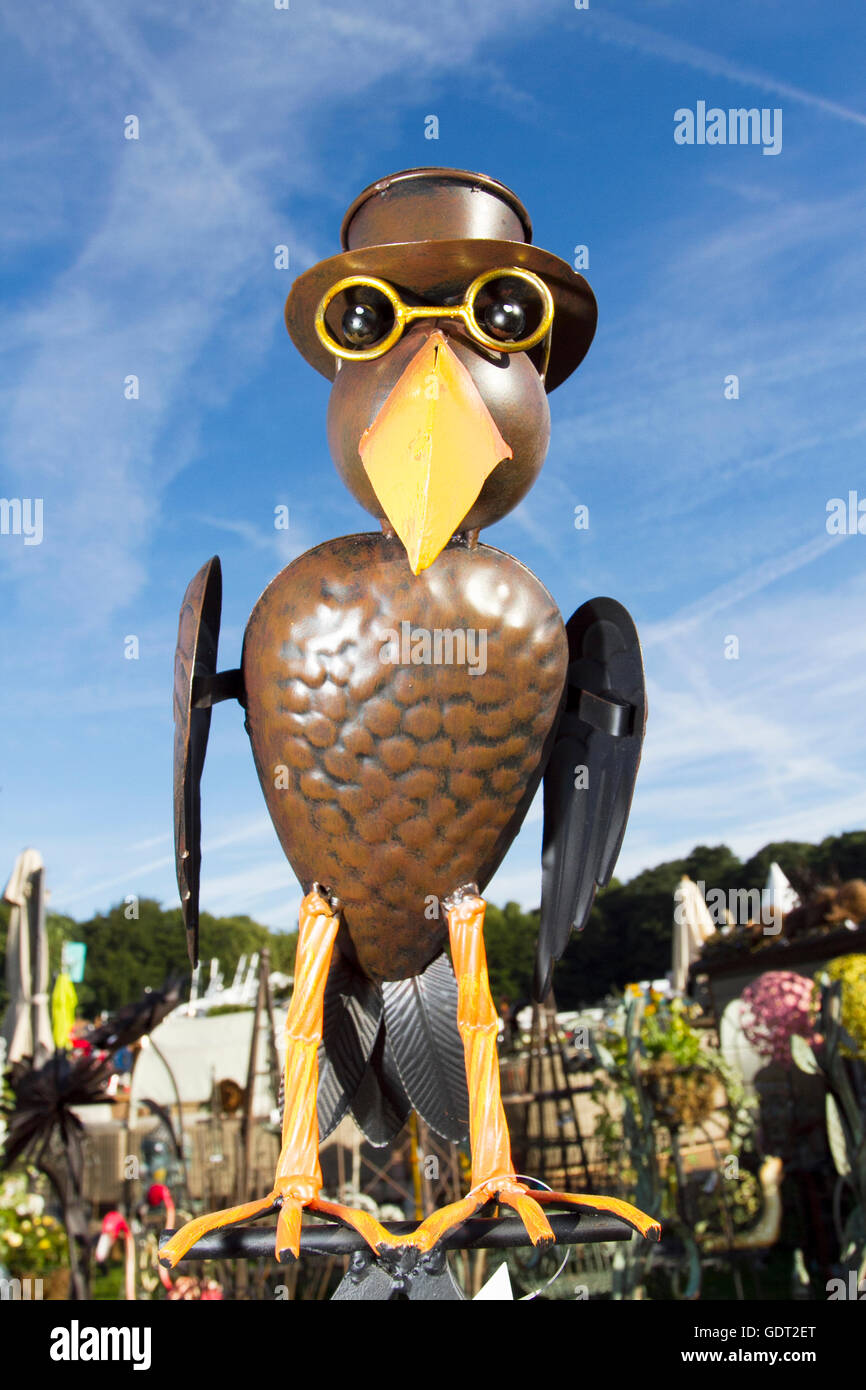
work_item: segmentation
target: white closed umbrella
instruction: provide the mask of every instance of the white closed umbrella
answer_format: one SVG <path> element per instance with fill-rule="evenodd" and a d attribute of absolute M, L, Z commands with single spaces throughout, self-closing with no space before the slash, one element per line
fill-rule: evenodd
<path fill-rule="evenodd" d="M 671 982 L 674 992 L 683 992 L 686 986 L 690 965 L 699 958 L 703 944 L 717 929 L 700 888 L 687 876 L 683 876 L 674 892 L 674 915 Z"/>
<path fill-rule="evenodd" d="M 10 1000 L 4 1020 L 3 1036 L 7 1044 L 7 1059 L 10 1063 L 29 1057 L 36 1063 L 53 1053 L 55 1048 L 48 1004 L 48 950 L 45 919 L 44 865 L 40 854 L 31 848 L 19 854 L 4 893 L 4 899 L 11 904 L 6 953 L 6 979 Z"/>
<path fill-rule="evenodd" d="M 764 891 L 764 903 L 771 908 L 774 916 L 777 914 L 783 916 L 801 905 L 801 900 L 777 862 L 773 861 L 770 865 L 766 885 Z"/>

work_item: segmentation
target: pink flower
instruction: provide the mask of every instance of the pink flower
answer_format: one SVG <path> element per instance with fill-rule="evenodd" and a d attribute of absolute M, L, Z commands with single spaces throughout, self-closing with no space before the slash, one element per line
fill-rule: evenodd
<path fill-rule="evenodd" d="M 792 1035 L 798 1034 L 811 1044 L 817 1044 L 816 1021 L 818 1000 L 814 981 L 789 971 L 773 971 L 765 973 L 743 991 L 741 1021 L 746 1040 L 762 1055 L 785 1066 L 791 1066 L 790 1040 Z"/>

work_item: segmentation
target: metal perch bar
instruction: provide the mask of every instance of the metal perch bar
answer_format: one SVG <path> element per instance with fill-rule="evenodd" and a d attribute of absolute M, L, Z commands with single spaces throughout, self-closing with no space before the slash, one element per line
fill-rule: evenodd
<path fill-rule="evenodd" d="M 193 1260 L 237 1258 L 247 1259 L 274 1257 L 274 1228 L 239 1226 L 215 1231 L 203 1236 L 179 1263 Z M 527 1246 L 531 1243 L 522 1222 L 515 1218 L 476 1218 L 465 1221 L 461 1227 L 443 1237 L 440 1244 L 447 1249 L 502 1249 Z M 553 1215 L 548 1217 L 558 1245 L 567 1245 L 629 1241 L 633 1233 L 628 1224 L 610 1215 Z M 367 1251 L 372 1254 L 363 1237 L 352 1229 L 335 1223 L 322 1223 L 302 1228 L 300 1244 L 302 1254 L 335 1256 Z M 416 1222 L 386 1223 L 386 1229 L 395 1234 L 408 1233 L 416 1229 Z M 161 1234 L 160 1247 L 175 1233 L 168 1229 Z"/>

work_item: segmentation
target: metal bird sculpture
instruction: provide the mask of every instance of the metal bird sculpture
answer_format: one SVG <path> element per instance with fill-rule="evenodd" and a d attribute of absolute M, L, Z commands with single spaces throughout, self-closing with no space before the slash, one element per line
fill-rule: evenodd
<path fill-rule="evenodd" d="M 294 993 L 287 1020 L 282 1147 L 272 1190 L 264 1198 L 191 1221 L 167 1241 L 160 1258 L 174 1265 L 206 1231 L 277 1209 L 276 1259 L 298 1256 L 303 1208 L 349 1223 L 381 1254 L 405 1246 L 429 1253 L 444 1234 L 493 1199 L 517 1210 L 534 1244 L 554 1239 L 542 1205 L 572 1205 L 618 1214 L 645 1235 L 658 1235 L 658 1224 L 625 1202 L 591 1195 L 532 1192 L 515 1175 L 499 1083 L 496 1013 L 488 986 L 481 895 L 518 832 L 542 778 L 544 783 L 543 886 L 535 991 L 542 998 L 574 925 L 584 926 L 597 886 L 610 880 L 624 833 L 645 726 L 645 694 L 639 642 L 626 610 L 608 598 L 585 603 L 565 625 L 548 591 L 519 560 L 479 542 L 479 533 L 516 507 L 540 473 L 550 435 L 547 395 L 579 365 L 595 333 L 596 303 L 586 280 L 560 259 L 532 245 L 530 217 L 512 191 L 490 177 L 449 169 L 414 169 L 367 187 L 345 214 L 342 253 L 311 268 L 294 283 L 285 309 L 289 335 L 308 362 L 333 381 L 328 413 L 329 444 L 338 472 L 353 495 L 381 523 L 381 532 L 330 540 L 295 559 L 268 586 L 248 620 L 240 670 L 216 672 L 222 577 L 215 557 L 191 581 L 181 611 L 175 675 L 175 816 L 178 876 L 191 957 L 197 960 L 201 778 L 212 704 L 232 696 L 242 703 L 261 786 L 282 847 L 303 888 Z M 317 1146 L 348 1110 L 373 1144 L 389 1143 L 414 1107 L 441 1136 L 472 1143 L 472 1191 L 403 1235 L 390 1234 L 372 1215 L 324 1200 Z"/>

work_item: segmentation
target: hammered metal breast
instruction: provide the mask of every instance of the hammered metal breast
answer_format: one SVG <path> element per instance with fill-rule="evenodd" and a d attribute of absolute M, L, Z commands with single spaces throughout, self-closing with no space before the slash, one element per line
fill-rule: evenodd
<path fill-rule="evenodd" d="M 562 619 L 548 591 L 523 565 L 500 550 L 451 544 L 419 577 L 412 574 L 400 541 L 373 534 L 342 537 L 307 552 L 278 574 L 254 608 L 245 634 L 243 663 L 248 729 L 263 791 L 284 852 L 304 888 L 319 880 L 343 900 L 344 922 L 361 965 L 372 978 L 396 980 L 419 973 L 441 948 L 448 929 L 435 904 L 467 880 L 485 886 L 516 835 L 544 769 L 565 683 L 567 646 Z"/>

